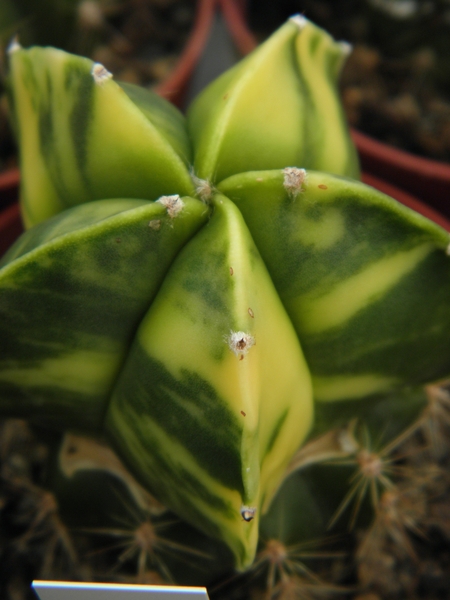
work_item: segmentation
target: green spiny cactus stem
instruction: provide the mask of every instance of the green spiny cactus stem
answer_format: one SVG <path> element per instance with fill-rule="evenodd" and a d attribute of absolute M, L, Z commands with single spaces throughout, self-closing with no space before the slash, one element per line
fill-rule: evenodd
<path fill-rule="evenodd" d="M 346 425 L 357 417 L 377 436 L 392 415 L 389 436 L 393 438 L 414 419 L 426 400 L 422 385 L 450 374 L 450 291 L 449 234 L 438 226 L 357 180 L 358 164 L 336 92 L 336 78 L 347 49 L 302 17 L 293 17 L 263 45 L 200 94 L 186 116 L 149 91 L 117 83 L 100 64 L 50 48 L 11 48 L 9 84 L 22 167 L 21 206 L 27 230 L 0 262 L 0 406 L 3 414 L 23 416 L 41 427 L 87 434 L 109 442 L 142 486 L 199 533 L 203 545 L 207 535 L 230 550 L 238 570 L 252 566 L 261 531 L 271 532 L 281 510 L 287 510 L 298 539 L 309 533 L 319 534 L 339 507 L 339 492 L 349 484 L 344 476 L 337 485 L 314 464 L 325 456 L 341 457 L 358 449 Z M 276 495 L 285 477 L 307 464 L 309 471 L 292 477 Z"/>

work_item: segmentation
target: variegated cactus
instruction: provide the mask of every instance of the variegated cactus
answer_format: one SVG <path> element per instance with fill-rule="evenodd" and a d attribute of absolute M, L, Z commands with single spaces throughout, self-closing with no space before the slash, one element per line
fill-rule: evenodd
<path fill-rule="evenodd" d="M 238 570 L 248 567 L 255 557 L 260 516 L 267 511 L 294 454 L 312 432 L 323 433 L 341 424 L 342 418 L 389 410 L 394 393 L 401 401 L 395 412 L 410 415 L 409 398 L 420 393 L 420 386 L 450 373 L 450 281 L 447 231 L 358 181 L 358 164 L 338 99 L 335 81 L 347 49 L 303 17 L 293 17 L 264 44 L 202 92 L 184 118 L 173 106 L 147 90 L 116 82 L 102 66 L 55 49 L 10 47 L 10 94 L 22 165 L 21 204 L 27 231 L 3 258 L 0 273 L 1 346 L 0 351 L 0 402 L 2 413 L 18 415 L 57 429 L 82 431 L 108 440 L 140 482 L 183 519 L 231 548 Z"/>

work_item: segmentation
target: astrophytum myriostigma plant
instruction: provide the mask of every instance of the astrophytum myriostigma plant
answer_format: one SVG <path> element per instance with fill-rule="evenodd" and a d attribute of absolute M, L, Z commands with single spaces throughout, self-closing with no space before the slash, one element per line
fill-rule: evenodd
<path fill-rule="evenodd" d="M 2 259 L 0 274 L 0 390 L 2 413 L 24 416 L 44 425 L 106 437 L 141 483 L 182 518 L 213 537 L 223 540 L 233 552 L 238 569 L 252 563 L 258 538 L 258 522 L 278 488 L 289 461 L 314 424 L 314 407 L 353 401 L 355 413 L 374 398 L 434 380 L 449 373 L 450 282 L 447 232 L 357 180 L 358 164 L 337 96 L 336 79 L 348 49 L 302 17 L 294 17 L 252 54 L 212 83 L 193 103 L 185 119 L 171 104 L 145 90 L 116 82 L 100 64 L 53 49 L 11 47 L 9 77 L 12 115 L 19 143 L 22 173 L 21 205 L 28 230 Z"/>

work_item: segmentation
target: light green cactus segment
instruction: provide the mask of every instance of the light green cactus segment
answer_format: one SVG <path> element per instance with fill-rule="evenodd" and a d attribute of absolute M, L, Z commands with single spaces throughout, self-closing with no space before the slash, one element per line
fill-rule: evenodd
<path fill-rule="evenodd" d="M 142 322 L 110 403 L 106 421 L 106 430 L 139 479 L 184 519 L 208 533 L 225 541 L 236 556 L 238 568 L 243 568 L 252 562 L 256 546 L 259 515 L 277 488 L 288 461 L 307 434 L 312 420 L 312 396 L 310 376 L 297 337 L 239 211 L 223 195 L 214 198 L 214 212 L 208 224 L 184 247 L 171 267 L 148 313 Z M 240 513 L 246 508 L 256 509 L 253 520 L 245 521 Z"/>
<path fill-rule="evenodd" d="M 339 94 L 337 83 L 343 63 L 352 47 L 345 43 L 338 43 L 325 31 L 298 14 L 294 19 L 303 24 L 301 34 L 297 36 L 295 42 L 298 65 L 305 91 L 310 101 L 309 105 L 310 111 L 306 124 L 306 135 L 309 145 L 314 151 L 313 160 L 307 159 L 301 166 L 331 173 L 349 176 L 356 179 L 360 178 L 359 163 L 357 153 L 348 133 L 348 127 L 342 105 L 338 100 Z M 297 161 L 290 164 L 301 164 Z"/>
<path fill-rule="evenodd" d="M 118 82 L 119 86 L 123 89 L 132 102 L 140 109 L 145 116 L 166 139 L 187 167 L 190 167 L 192 163 L 192 153 L 191 144 L 187 132 L 184 115 L 172 104 L 157 94 L 143 87 L 123 82 Z"/>
<path fill-rule="evenodd" d="M 297 75 L 294 54 L 294 41 L 299 29 L 295 24 L 289 22 L 250 55 L 212 83 L 195 100 L 188 112 L 188 126 L 195 152 L 194 170 L 199 177 L 210 180 L 219 181 L 232 174 L 248 170 L 279 167 L 296 162 L 294 158 L 303 160 L 305 155 L 304 136 L 307 98 L 303 94 L 302 84 Z M 264 123 L 264 133 L 260 127 Z"/>
<path fill-rule="evenodd" d="M 185 162 L 189 157 L 183 118 L 178 114 L 171 130 L 163 114 L 166 107 L 168 115 L 172 115 L 174 109 L 161 101 L 153 122 L 139 107 L 147 102 L 140 97 L 137 105 L 130 98 L 134 92 L 125 93 L 110 77 L 108 72 L 88 59 L 72 55 L 56 49 L 35 47 L 28 50 L 16 49 L 10 56 L 10 76 L 11 94 L 19 139 L 22 175 L 21 200 L 26 226 L 34 225 L 70 206 L 98 199 L 124 197 L 154 200 L 164 194 L 192 195 L 193 189 L 188 169 Z"/>
<path fill-rule="evenodd" d="M 5 258 L 0 273 L 0 404 L 4 413 L 19 414 L 61 427 L 100 428 L 110 391 L 141 319 L 148 308 L 176 254 L 185 243 L 205 222 L 208 216 L 206 207 L 197 200 L 184 197 L 184 209 L 172 219 L 163 204 L 131 199 L 95 201 L 70 209 L 27 232 Z"/>
<path fill-rule="evenodd" d="M 344 46 L 332 42 L 330 36 L 303 18 L 298 17 L 291 19 L 244 60 L 216 80 L 197 97 L 188 111 L 188 127 L 194 147 L 194 170 L 198 177 L 216 182 L 237 173 L 253 170 L 280 168 L 290 165 L 299 165 L 310 168 L 318 168 L 341 175 L 358 176 L 358 162 L 341 109 L 336 88 L 337 62 L 341 61 Z M 336 150 L 336 155 L 329 151 L 331 140 Z"/>
<path fill-rule="evenodd" d="M 446 252 L 450 236 L 445 230 L 389 197 L 361 183 L 317 172 L 288 169 L 287 171 L 255 172 L 234 176 L 221 183 L 219 189 L 236 203 L 243 215 L 299 336 L 313 379 L 315 398 L 322 401 L 355 399 L 384 393 L 398 386 L 427 382 L 450 374 L 450 345 L 448 339 L 450 320 L 450 258 Z M 291 187 L 296 177 L 301 189 Z"/>

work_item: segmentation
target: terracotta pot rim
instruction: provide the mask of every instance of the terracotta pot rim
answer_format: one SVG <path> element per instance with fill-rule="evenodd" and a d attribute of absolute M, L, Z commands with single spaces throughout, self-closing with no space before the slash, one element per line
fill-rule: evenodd
<path fill-rule="evenodd" d="M 369 155 L 380 162 L 387 163 L 392 168 L 398 168 L 404 171 L 410 171 L 415 174 L 419 173 L 424 177 L 450 183 L 450 163 L 436 160 L 415 155 L 380 141 L 352 127 L 351 134 L 354 142 L 361 154 Z"/>
<path fill-rule="evenodd" d="M 208 41 L 214 16 L 217 10 L 221 12 L 233 40 L 240 53 L 244 56 L 253 50 L 257 45 L 256 38 L 247 26 L 244 15 L 244 2 L 240 0 L 199 0 L 193 28 L 187 43 L 178 60 L 177 64 L 169 77 L 156 87 L 156 92 L 178 106 L 182 104 L 184 95 L 189 81 L 193 73 L 201 55 Z"/>

